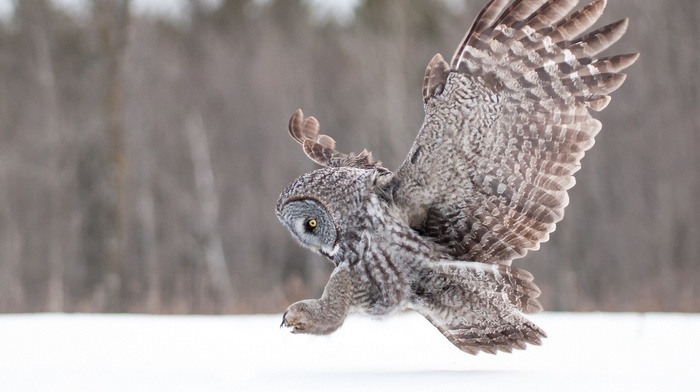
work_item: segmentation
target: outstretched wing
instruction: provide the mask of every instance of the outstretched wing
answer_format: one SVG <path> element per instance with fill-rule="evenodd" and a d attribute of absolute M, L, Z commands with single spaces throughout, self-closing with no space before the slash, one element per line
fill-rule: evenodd
<path fill-rule="evenodd" d="M 592 145 L 602 124 L 590 116 L 588 109 L 601 110 L 609 103 L 609 94 L 620 86 L 626 77 L 619 72 L 637 60 L 637 54 L 597 58 L 593 57 L 619 39 L 626 32 L 627 20 L 623 20 L 582 35 L 600 16 L 606 4 L 605 0 L 596 0 L 567 17 L 576 4 L 577 0 L 491 0 L 479 15 L 448 65 L 438 53 L 431 61 L 424 80 L 425 121 L 410 152 L 392 180 L 394 201 L 405 213 L 410 225 L 418 231 L 447 246 L 455 257 L 472 261 L 509 264 L 512 259 L 524 256 L 528 250 L 537 249 L 562 218 L 568 199 L 567 190 L 574 185 L 573 175 L 580 167 L 580 159 Z"/>
<path fill-rule="evenodd" d="M 320 165 L 328 167 L 339 167 L 346 166 L 369 169 L 380 168 L 382 165 L 380 161 L 374 161 L 371 153 L 364 149 L 359 155 L 341 153 L 335 150 L 335 140 L 328 136 L 323 134 L 319 134 L 319 121 L 314 117 L 310 117 L 304 118 L 302 110 L 298 109 L 291 117 L 289 123 L 289 132 L 292 137 L 303 146 L 305 154 L 312 160 Z"/>

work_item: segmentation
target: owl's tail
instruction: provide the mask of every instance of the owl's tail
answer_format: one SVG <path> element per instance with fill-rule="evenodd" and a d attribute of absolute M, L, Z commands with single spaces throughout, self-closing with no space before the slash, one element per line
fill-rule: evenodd
<path fill-rule="evenodd" d="M 540 294 L 539 288 L 534 284 L 532 275 L 527 271 L 509 266 L 469 262 L 438 262 L 427 266 L 421 270 L 419 277 L 411 284 L 411 307 L 427 318 L 453 344 L 467 353 L 474 354 L 483 351 L 494 354 L 500 351 L 510 352 L 514 349 L 525 349 L 527 344 L 541 345 L 541 338 L 547 337 L 544 331 L 523 316 L 523 313 L 535 313 L 541 311 L 542 307 L 536 299 Z"/>

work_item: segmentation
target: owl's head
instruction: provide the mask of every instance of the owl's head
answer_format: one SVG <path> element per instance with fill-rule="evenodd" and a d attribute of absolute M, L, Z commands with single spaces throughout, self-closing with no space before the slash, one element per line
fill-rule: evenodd
<path fill-rule="evenodd" d="M 343 236 L 344 225 L 347 221 L 350 214 L 359 208 L 366 193 L 367 171 L 358 169 L 346 168 L 324 168 L 303 175 L 291 183 L 280 196 L 277 203 L 277 215 L 280 220 L 290 231 L 295 239 L 303 246 L 332 259 L 338 250 Z"/>

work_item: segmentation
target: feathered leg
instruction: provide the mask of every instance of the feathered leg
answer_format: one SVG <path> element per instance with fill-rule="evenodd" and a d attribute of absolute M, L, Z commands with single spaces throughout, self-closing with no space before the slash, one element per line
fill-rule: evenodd
<path fill-rule="evenodd" d="M 350 271 L 346 268 L 337 268 L 329 280 L 320 299 L 310 299 L 297 302 L 291 305 L 284 314 L 281 326 L 292 328 L 292 333 L 302 333 L 320 335 L 330 334 L 338 329 L 344 321 L 350 305 L 353 294 L 353 287 Z"/>

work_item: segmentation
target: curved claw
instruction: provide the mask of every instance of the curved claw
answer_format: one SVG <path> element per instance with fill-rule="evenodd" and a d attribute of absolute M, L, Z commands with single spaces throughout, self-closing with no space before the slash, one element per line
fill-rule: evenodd
<path fill-rule="evenodd" d="M 285 323 L 286 319 L 285 321 L 288 312 L 286 310 L 283 315 L 283 318 L 281 323 L 279 327 L 280 329 L 286 326 Z"/>
<path fill-rule="evenodd" d="M 284 327 L 292 329 L 289 331 L 295 334 L 300 333 L 308 333 L 309 321 L 308 315 L 306 314 L 304 310 L 296 309 L 293 306 L 284 313 L 282 322 L 280 328 Z"/>

